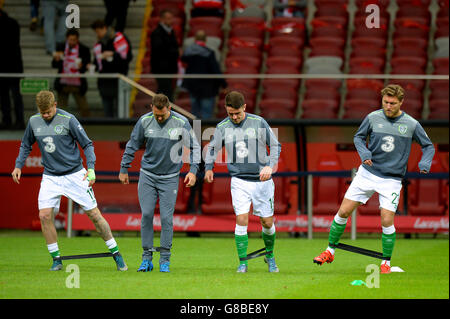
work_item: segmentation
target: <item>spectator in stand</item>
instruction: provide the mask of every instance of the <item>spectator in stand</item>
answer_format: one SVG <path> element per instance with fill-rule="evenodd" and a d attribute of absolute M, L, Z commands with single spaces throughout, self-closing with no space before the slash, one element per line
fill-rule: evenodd
<path fill-rule="evenodd" d="M 97 20 L 92 23 L 91 27 L 95 32 L 97 36 L 97 42 L 94 46 L 94 63 L 96 71 L 102 74 L 109 73 L 119 73 L 127 76 L 130 61 L 132 60 L 132 50 L 130 42 L 126 36 L 121 32 L 111 32 L 106 24 L 103 20 Z M 118 79 L 114 78 L 99 78 L 97 82 L 98 87 L 102 100 L 104 111 L 106 117 L 112 117 L 116 116 L 117 108 L 117 103 Z"/>
<path fill-rule="evenodd" d="M 154 74 L 178 74 L 179 43 L 177 41 L 175 33 L 172 27 L 174 19 L 173 14 L 168 10 L 161 10 L 159 24 L 151 34 L 151 56 L 150 60 L 151 66 L 151 72 Z M 158 93 L 161 93 L 167 96 L 169 100 L 173 100 L 174 83 L 174 79 L 170 78 L 156 78 L 158 86 Z"/>
<path fill-rule="evenodd" d="M 301 17 L 305 18 L 305 12 L 304 12 L 307 5 L 307 1 L 305 0 L 275 0 L 274 5 L 274 16 L 277 17 Z"/>
<path fill-rule="evenodd" d="M 119 32 L 124 32 L 125 27 L 126 25 L 127 13 L 130 1 L 131 0 L 104 0 L 105 7 L 107 12 L 104 20 L 108 27 L 112 25 L 115 18 L 116 22 L 114 29 Z M 134 2 L 137 0 L 133 0 Z"/>
<path fill-rule="evenodd" d="M 88 47 L 79 42 L 79 32 L 75 29 L 69 29 L 66 33 L 66 42 L 58 46 L 52 61 L 52 67 L 58 69 L 58 73 L 63 74 L 76 74 L 85 73 L 91 58 L 90 51 Z M 63 77 L 61 78 L 55 78 L 54 87 L 58 94 L 58 104 L 61 107 L 68 107 L 69 94 L 72 94 L 79 108 L 81 117 L 88 117 L 90 113 L 86 97 L 87 85 L 86 78 Z"/>
<path fill-rule="evenodd" d="M 65 39 L 66 25 L 65 26 L 66 14 L 65 10 L 70 1 L 66 0 L 42 0 L 42 12 L 44 20 L 44 31 L 45 45 L 47 54 L 51 55 L 55 52 L 57 43 L 64 43 Z M 57 25 L 56 32 L 55 31 L 55 20 Z"/>
<path fill-rule="evenodd" d="M 224 15 L 224 1 L 222 0 L 193 0 L 192 2 L 193 8 L 191 11 L 191 17 L 208 16 L 214 16 L 223 17 Z"/>
<path fill-rule="evenodd" d="M 30 31 L 34 31 L 37 29 L 39 17 L 39 12 L 40 0 L 30 0 L 30 14 L 31 20 L 30 25 L 29 27 Z"/>
<path fill-rule="evenodd" d="M 20 43 L 20 27 L 17 21 L 2 10 L 0 4 L 0 37 L 2 44 L 2 48 L 0 51 L 0 73 L 23 73 L 23 64 Z M 0 129 L 25 129 L 24 118 L 24 107 L 22 97 L 20 93 L 20 78 L 13 77 L 11 78 L 0 78 L 0 102 L 2 114 L 2 121 L 0 125 Z M 12 123 L 10 92 L 12 93 L 15 111 L 15 124 Z"/>
<path fill-rule="evenodd" d="M 192 113 L 197 117 L 203 119 L 208 119 L 213 117 L 213 113 L 216 97 L 219 91 L 220 87 L 226 87 L 228 83 L 223 79 L 207 79 L 185 79 L 182 86 L 188 90 L 190 95 L 192 107 Z M 221 74 L 220 67 L 215 57 L 214 51 L 206 47 L 206 34 L 204 30 L 200 30 L 196 32 L 194 44 L 187 47 L 181 58 L 182 62 L 186 63 L 186 74 Z"/>

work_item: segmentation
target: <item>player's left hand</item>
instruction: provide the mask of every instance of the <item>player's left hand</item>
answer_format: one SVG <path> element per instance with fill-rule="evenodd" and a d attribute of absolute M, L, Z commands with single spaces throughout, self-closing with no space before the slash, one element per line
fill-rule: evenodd
<path fill-rule="evenodd" d="M 92 187 L 95 182 L 96 179 L 95 172 L 93 169 L 88 169 L 83 179 L 83 181 L 87 179 L 88 178 L 89 183 L 89 187 Z"/>
<path fill-rule="evenodd" d="M 268 166 L 265 166 L 260 172 L 260 179 L 261 181 L 265 181 L 270 179 L 272 174 L 272 168 Z"/>
<path fill-rule="evenodd" d="M 426 170 L 420 170 L 420 173 L 422 174 L 426 174 L 429 172 Z"/>
<path fill-rule="evenodd" d="M 196 181 L 196 175 L 190 172 L 185 176 L 184 182 L 186 185 L 186 187 L 191 187 L 195 185 Z"/>

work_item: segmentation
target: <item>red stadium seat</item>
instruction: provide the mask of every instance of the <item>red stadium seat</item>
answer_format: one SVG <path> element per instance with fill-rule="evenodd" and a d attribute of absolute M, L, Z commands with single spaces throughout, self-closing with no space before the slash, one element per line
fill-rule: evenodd
<path fill-rule="evenodd" d="M 335 215 L 338 210 L 344 194 L 345 186 L 345 179 L 336 177 L 321 177 L 313 177 L 313 214 L 324 214 Z M 340 159 L 335 153 L 330 154 L 321 154 L 318 160 L 316 171 L 338 171 L 343 169 Z"/>
<path fill-rule="evenodd" d="M 249 56 L 254 57 L 260 59 L 262 59 L 262 52 L 259 48 L 253 47 L 234 47 L 230 46 L 228 50 L 227 57 L 232 56 Z"/>
<path fill-rule="evenodd" d="M 262 109 L 260 113 L 260 116 L 264 117 L 266 119 L 291 119 L 295 117 L 295 111 L 290 109 L 285 109 L 281 108 L 279 109 Z"/>
<path fill-rule="evenodd" d="M 379 71 L 376 73 L 383 73 L 385 65 L 385 60 L 380 58 L 372 57 L 353 57 L 355 58 L 351 58 L 349 62 L 350 70 L 354 70 L 359 67 L 360 68 L 366 68 L 371 70 L 373 69 Z M 352 73 L 354 72 L 349 72 Z"/>
<path fill-rule="evenodd" d="M 407 56 L 403 57 L 395 57 L 391 59 L 392 74 L 415 74 L 419 69 L 423 71 L 417 74 L 423 74 L 425 70 L 427 62 L 427 59 L 422 57 L 410 57 Z"/>
<path fill-rule="evenodd" d="M 280 83 L 280 85 L 274 84 L 268 89 L 264 90 L 262 94 L 262 99 L 281 98 L 292 100 L 296 101 L 298 97 L 298 90 L 291 87 L 286 87 L 284 84 Z"/>
<path fill-rule="evenodd" d="M 311 38 L 322 37 L 327 37 L 325 36 L 346 39 L 347 31 L 346 29 L 341 29 L 334 26 L 328 25 L 323 25 L 325 26 L 320 26 L 313 28 L 311 35 Z"/>
<path fill-rule="evenodd" d="M 285 47 L 293 49 L 291 50 L 299 51 L 303 48 L 304 42 L 302 38 L 295 37 L 289 36 L 277 36 L 269 38 L 269 48 L 278 47 Z"/>
<path fill-rule="evenodd" d="M 431 12 L 429 11 L 427 6 L 423 7 L 409 4 L 404 4 L 400 6 L 399 5 L 399 9 L 396 14 L 396 18 L 404 18 L 415 17 L 419 17 L 425 19 L 429 24 L 429 22 L 431 18 Z"/>
<path fill-rule="evenodd" d="M 259 107 L 262 111 L 270 109 L 273 110 L 278 110 L 285 109 L 293 111 L 296 111 L 297 106 L 297 102 L 296 100 L 292 100 L 281 98 L 271 98 L 267 99 L 262 99 L 259 103 Z"/>
<path fill-rule="evenodd" d="M 305 20 L 300 17 L 273 17 L 271 24 L 271 28 L 269 29 L 270 37 L 280 36 L 284 36 L 288 35 L 299 38 L 305 38 Z"/>
<path fill-rule="evenodd" d="M 346 81 L 347 89 L 362 88 L 371 88 L 377 91 L 381 91 L 384 87 L 384 83 L 382 80 L 368 79 L 349 79 Z"/>
<path fill-rule="evenodd" d="M 434 99 L 432 95 L 429 101 L 429 107 L 430 111 L 444 111 L 449 109 L 449 100 L 447 99 Z"/>
<path fill-rule="evenodd" d="M 449 120 L 449 108 L 441 110 L 441 109 L 436 110 L 436 109 L 430 111 L 429 115 L 428 116 L 428 120 Z"/>
<path fill-rule="evenodd" d="M 427 58 L 427 52 L 428 42 L 426 39 L 418 38 L 397 38 L 394 42 L 394 46 L 393 57 L 408 56 L 414 56 L 418 57 Z"/>
<path fill-rule="evenodd" d="M 380 97 L 380 92 L 371 88 L 355 88 L 353 89 L 348 89 L 347 92 L 346 99 L 363 99 L 376 100 Z"/>
<path fill-rule="evenodd" d="M 381 102 L 376 99 L 372 100 L 364 99 L 349 99 L 345 101 L 344 106 L 345 112 L 343 117 L 345 118 L 362 119 L 370 113 L 377 110 L 381 108 Z"/>
<path fill-rule="evenodd" d="M 449 74 L 449 57 L 442 57 L 438 58 L 434 58 L 432 62 L 433 62 L 434 71 L 433 74 L 440 74 L 442 75 Z"/>
<path fill-rule="evenodd" d="M 303 100 L 301 104 L 301 106 L 304 111 L 309 110 L 319 110 L 323 111 L 330 110 L 336 112 L 337 112 L 339 105 L 338 101 L 337 101 L 333 99 L 310 99 L 308 100 Z"/>
<path fill-rule="evenodd" d="M 332 87 L 322 87 L 318 86 L 320 87 L 311 87 L 305 90 L 305 100 L 318 99 L 329 99 L 334 100 L 339 103 L 340 99 L 340 94 L 338 90 L 336 88 Z"/>
<path fill-rule="evenodd" d="M 258 27 L 262 29 L 266 28 L 265 27 L 265 21 L 263 18 L 257 17 L 232 17 L 230 20 L 230 27 L 231 29 L 238 25 L 250 25 L 253 27 Z"/>
<path fill-rule="evenodd" d="M 382 58 L 384 61 L 386 58 L 386 39 L 381 38 L 369 37 L 357 37 L 352 39 L 352 46 L 351 57 L 375 57 Z"/>
<path fill-rule="evenodd" d="M 429 86 L 431 90 L 431 96 L 433 96 L 433 94 L 439 91 L 447 91 L 448 93 L 449 87 L 449 80 L 431 80 L 429 84 Z"/>
<path fill-rule="evenodd" d="M 354 38 L 359 37 L 372 37 L 376 38 L 387 39 L 388 31 L 388 20 L 384 18 L 380 18 L 380 27 L 378 28 L 368 28 L 366 24 L 366 16 L 362 16 L 360 17 L 356 17 L 354 21 L 354 26 L 355 28 L 352 34 L 353 39 Z"/>
<path fill-rule="evenodd" d="M 446 180 L 428 179 L 414 179 L 409 186 L 408 211 L 408 215 L 444 215 L 446 208 L 446 199 L 444 193 L 446 189 Z M 440 172 L 444 172 L 444 168 L 438 155 L 435 155 L 433 159 L 430 171 L 435 173 Z M 414 167 L 418 171 L 418 162 Z"/>
<path fill-rule="evenodd" d="M 310 40 L 310 44 L 313 50 L 318 47 L 336 47 L 342 49 L 344 48 L 345 43 L 345 39 L 333 37 L 315 37 L 311 39 Z"/>
<path fill-rule="evenodd" d="M 338 115 L 338 112 L 334 110 L 327 110 L 309 109 L 305 109 L 307 110 L 303 110 L 301 117 L 303 119 L 337 119 Z"/>
<path fill-rule="evenodd" d="M 428 39 L 429 31 L 429 25 L 426 19 L 418 17 L 409 17 L 405 18 L 397 18 L 394 23 L 395 24 L 394 41 L 398 38 L 405 37 L 412 37 L 417 38 Z"/>
<path fill-rule="evenodd" d="M 302 52 L 300 48 L 294 48 L 291 46 L 286 46 L 280 45 L 282 46 L 269 46 L 268 56 L 281 56 L 286 57 L 284 56 L 291 57 L 300 57 L 302 56 Z"/>
<path fill-rule="evenodd" d="M 412 79 L 398 79 L 390 81 L 390 83 L 394 83 L 399 85 L 403 87 L 406 90 L 416 90 L 420 92 L 422 92 L 424 88 L 425 84 L 425 82 L 424 80 Z"/>
<path fill-rule="evenodd" d="M 336 89 L 338 91 L 342 84 L 342 80 L 336 79 L 308 79 L 306 80 L 305 81 L 305 85 L 307 89 L 317 87 L 321 87 L 326 88 L 331 87 Z"/>
<path fill-rule="evenodd" d="M 261 38 L 263 38 L 264 34 L 264 29 L 262 29 L 256 26 L 252 26 L 251 24 L 247 25 L 243 24 L 239 24 L 233 27 L 232 27 L 229 33 L 229 37 L 234 37 L 238 38 L 242 37 Z"/>
<path fill-rule="evenodd" d="M 273 87 L 271 86 L 275 86 L 279 87 L 280 86 L 293 89 L 297 91 L 299 87 L 300 83 L 300 80 L 296 79 L 265 79 L 263 80 L 262 81 L 262 85 L 264 90 L 269 90 Z"/>
<path fill-rule="evenodd" d="M 401 109 L 414 118 L 418 120 L 422 119 L 423 103 L 423 101 L 421 100 L 406 98 L 402 104 Z"/>
<path fill-rule="evenodd" d="M 250 79 L 246 78 L 237 79 L 233 79 L 229 78 L 231 79 L 226 79 L 228 86 L 228 87 L 232 87 L 238 90 L 241 88 L 252 89 L 256 89 L 258 83 L 258 79 L 253 79 L 255 78 Z"/>
<path fill-rule="evenodd" d="M 269 56 L 266 60 L 266 65 L 268 69 L 285 68 L 290 68 L 294 69 L 299 73 L 300 73 L 302 62 L 301 57 L 275 56 Z M 273 72 L 267 72 L 270 73 L 275 73 Z"/>
<path fill-rule="evenodd" d="M 229 38 L 229 46 L 234 47 L 239 47 L 256 48 L 261 51 L 262 47 L 263 40 L 259 38 L 247 37 L 241 37 L 237 38 L 235 37 L 231 37 L 233 38 Z"/>
<path fill-rule="evenodd" d="M 249 56 L 228 56 L 225 61 L 225 65 L 227 69 L 231 67 L 235 68 L 238 67 L 251 67 L 257 69 L 255 70 L 259 70 L 261 66 L 261 59 L 255 57 Z"/>
<path fill-rule="evenodd" d="M 318 4 L 317 0 L 315 3 L 316 7 L 315 17 L 328 16 L 335 16 L 339 17 L 348 18 L 347 3 L 345 2 L 338 3 L 335 1 L 320 1 Z"/>

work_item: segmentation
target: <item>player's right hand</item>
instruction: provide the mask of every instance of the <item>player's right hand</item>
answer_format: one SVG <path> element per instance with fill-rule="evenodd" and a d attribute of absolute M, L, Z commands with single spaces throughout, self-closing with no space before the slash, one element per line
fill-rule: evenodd
<path fill-rule="evenodd" d="M 373 164 L 371 160 L 369 158 L 367 161 L 366 159 L 363 163 L 367 165 L 372 166 Z"/>
<path fill-rule="evenodd" d="M 207 170 L 205 173 L 205 175 L 204 180 L 208 183 L 212 183 L 214 178 L 214 174 L 212 170 Z"/>
<path fill-rule="evenodd" d="M 15 183 L 20 184 L 21 173 L 21 169 L 17 168 L 15 168 L 11 174 L 13 179 Z"/>
<path fill-rule="evenodd" d="M 129 184 L 129 177 L 127 173 L 119 173 L 119 179 L 122 184 Z"/>

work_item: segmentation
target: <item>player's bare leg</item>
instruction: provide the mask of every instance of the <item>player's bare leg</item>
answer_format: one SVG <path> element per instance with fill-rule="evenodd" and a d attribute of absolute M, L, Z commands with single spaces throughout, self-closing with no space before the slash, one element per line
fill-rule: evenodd
<path fill-rule="evenodd" d="M 125 271 L 128 269 L 119 251 L 118 245 L 112 235 L 110 227 L 108 223 L 102 215 L 97 206 L 93 209 L 85 211 L 88 216 L 95 226 L 96 230 L 105 242 L 105 243 L 112 254 L 117 266 L 117 269 L 121 271 Z"/>
<path fill-rule="evenodd" d="M 380 268 L 382 274 L 390 273 L 390 258 L 391 258 L 395 243 L 396 235 L 394 224 L 394 220 L 395 212 L 382 208 L 381 207 L 380 216 L 381 214 L 382 236 L 382 245 L 383 257 L 387 257 L 382 262 Z"/>
<path fill-rule="evenodd" d="M 93 223 L 97 231 L 104 241 L 107 241 L 113 238 L 110 227 L 108 223 L 104 218 L 100 212 L 100 211 L 96 206 L 96 208 L 86 211 L 86 213 L 89 218 Z"/>
<path fill-rule="evenodd" d="M 48 250 L 53 259 L 53 264 L 50 270 L 53 271 L 57 271 L 62 269 L 62 263 L 58 246 L 57 241 L 57 234 L 56 229 L 54 225 L 53 214 L 53 208 L 47 208 L 39 210 L 39 216 L 41 225 L 41 229 L 47 245 Z"/>
<path fill-rule="evenodd" d="M 262 227 L 262 236 L 265 246 L 267 252 L 272 252 L 265 256 L 264 260 L 268 265 L 269 272 L 280 272 L 275 262 L 274 253 L 273 254 L 274 248 L 276 234 L 275 236 L 275 226 L 273 222 L 273 215 L 268 217 L 261 217 L 260 220 Z"/>
<path fill-rule="evenodd" d="M 240 214 L 236 216 L 235 240 L 238 256 L 239 258 L 243 258 L 247 257 L 248 239 L 247 226 L 248 228 L 248 213 Z M 240 264 L 236 272 L 248 272 L 248 261 L 246 260 L 244 261 L 240 261 Z"/>
<path fill-rule="evenodd" d="M 353 210 L 358 207 L 361 203 L 345 198 L 344 198 L 339 209 L 337 214 L 335 215 L 334 219 L 330 228 L 329 237 L 329 245 L 327 249 L 318 256 L 314 258 L 313 262 L 319 265 L 326 263 L 331 263 L 334 259 L 334 248 L 338 243 L 345 229 L 348 217 L 352 214 Z"/>

